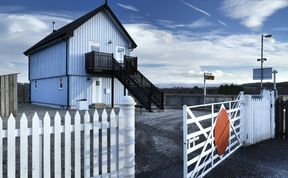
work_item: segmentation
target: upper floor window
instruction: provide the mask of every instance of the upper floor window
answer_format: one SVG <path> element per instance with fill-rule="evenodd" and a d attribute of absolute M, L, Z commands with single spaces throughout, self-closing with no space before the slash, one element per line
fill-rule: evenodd
<path fill-rule="evenodd" d="M 115 58 L 118 62 L 123 63 L 124 62 L 125 48 L 120 46 L 116 46 L 116 53 Z"/>
<path fill-rule="evenodd" d="M 90 50 L 91 51 L 99 52 L 100 50 L 100 43 L 99 42 L 91 41 L 89 42 Z"/>

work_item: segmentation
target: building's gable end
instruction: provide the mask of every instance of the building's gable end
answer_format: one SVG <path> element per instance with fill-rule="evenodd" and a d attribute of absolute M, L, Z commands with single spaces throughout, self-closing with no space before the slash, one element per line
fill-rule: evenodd
<path fill-rule="evenodd" d="M 110 53 L 115 53 L 116 46 L 120 46 L 125 48 L 126 55 L 129 55 L 129 42 L 110 18 L 106 12 L 102 11 L 97 14 L 90 19 L 79 27 L 73 32 L 73 36 L 69 38 L 69 75 L 86 75 L 85 66 L 85 54 L 91 51 L 89 44 L 92 42 L 96 42 L 99 43 L 101 52 Z"/>
<path fill-rule="evenodd" d="M 124 36 L 125 35 L 130 42 L 130 48 L 136 48 L 137 46 L 133 39 L 131 37 L 120 22 L 112 11 L 107 4 L 105 4 L 90 12 L 67 25 L 50 34 L 46 37 L 24 52 L 25 56 L 29 56 L 36 52 L 52 45 L 58 42 L 73 36 L 73 31 L 76 29 L 91 18 L 97 14 L 102 11 L 107 11 L 115 22 L 119 28 L 120 32 L 121 30 Z"/>

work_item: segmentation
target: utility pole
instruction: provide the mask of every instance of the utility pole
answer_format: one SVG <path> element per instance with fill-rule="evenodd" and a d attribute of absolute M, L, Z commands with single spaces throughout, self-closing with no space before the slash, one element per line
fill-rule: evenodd
<path fill-rule="evenodd" d="M 261 61 L 261 91 L 263 88 L 263 62 L 267 60 L 266 58 L 263 58 L 263 44 L 264 38 L 270 38 L 273 36 L 271 34 L 263 35 L 262 33 L 261 38 L 261 58 L 259 59 L 257 59 L 257 61 Z"/>

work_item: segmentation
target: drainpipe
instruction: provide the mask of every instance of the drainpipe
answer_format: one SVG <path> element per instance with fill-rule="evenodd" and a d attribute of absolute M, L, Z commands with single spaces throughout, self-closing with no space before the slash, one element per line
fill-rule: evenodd
<path fill-rule="evenodd" d="M 67 37 L 66 39 L 62 39 L 65 41 L 66 45 L 66 75 L 65 73 L 67 80 L 67 109 L 69 109 L 70 105 L 69 107 L 70 95 L 70 87 L 69 72 L 68 74 L 69 68 L 68 60 L 69 58 L 69 45 Z"/>
<path fill-rule="evenodd" d="M 31 78 L 30 75 L 31 77 L 30 71 L 31 73 L 30 66 L 30 59 L 31 59 L 29 55 L 28 60 L 28 78 L 30 87 L 29 92 L 29 96 L 28 101 L 29 99 L 28 103 L 32 103 L 32 96 L 31 98 L 32 90 Z"/>

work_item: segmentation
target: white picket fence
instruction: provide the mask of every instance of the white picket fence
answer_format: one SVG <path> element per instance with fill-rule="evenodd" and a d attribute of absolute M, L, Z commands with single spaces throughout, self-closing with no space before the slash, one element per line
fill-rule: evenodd
<path fill-rule="evenodd" d="M 79 112 L 76 112 L 74 120 L 67 111 L 63 121 L 57 111 L 54 119 L 54 124 L 50 125 L 52 119 L 47 112 L 41 121 L 36 112 L 32 119 L 32 127 L 28 128 L 28 120 L 24 113 L 20 120 L 20 127 L 16 128 L 15 118 L 11 115 L 7 122 L 7 129 L 3 129 L 3 122 L 0 116 L 0 145 L 0 177 L 14 178 L 17 174 L 22 178 L 32 177 L 36 178 L 40 177 L 49 178 L 54 174 L 54 178 L 63 177 L 67 178 L 73 177 L 77 178 L 84 177 L 134 177 L 135 171 L 134 167 L 135 163 L 135 151 L 134 147 L 135 143 L 135 103 L 133 99 L 127 96 L 123 101 L 118 115 L 112 110 L 109 117 L 105 109 L 100 116 L 96 109 L 91 119 L 87 110 L 82 121 Z M 3 162 L 3 153 L 7 155 L 7 161 Z M 28 153 L 32 148 L 32 154 Z M 6 166 L 6 171 L 2 168 Z"/>

